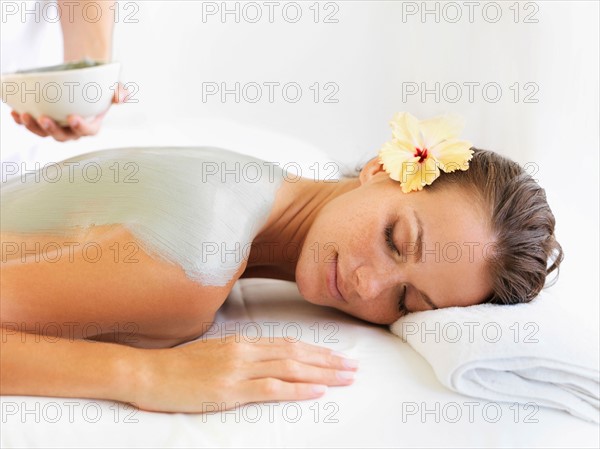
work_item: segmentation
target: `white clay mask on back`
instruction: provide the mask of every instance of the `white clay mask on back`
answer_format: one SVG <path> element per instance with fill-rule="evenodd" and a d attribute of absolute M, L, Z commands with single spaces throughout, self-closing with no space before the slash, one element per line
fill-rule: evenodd
<path fill-rule="evenodd" d="M 2 187 L 1 204 L 1 229 L 5 232 L 71 235 L 73 230 L 96 225 L 124 224 L 149 254 L 180 265 L 189 277 L 205 285 L 224 286 L 230 281 L 243 261 L 248 258 L 252 241 L 266 220 L 272 208 L 276 192 L 285 174 L 276 164 L 211 146 L 188 148 L 129 148 L 98 151 L 66 160 L 56 165 L 53 178 L 33 173 L 11 179 Z"/>

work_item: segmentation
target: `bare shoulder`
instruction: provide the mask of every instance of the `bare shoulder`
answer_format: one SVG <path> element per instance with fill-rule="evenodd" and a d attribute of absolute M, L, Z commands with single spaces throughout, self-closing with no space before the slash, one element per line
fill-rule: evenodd
<path fill-rule="evenodd" d="M 73 235 L 27 234 L 2 233 L 0 311 L 3 327 L 16 327 L 21 331 L 68 337 L 113 341 L 140 347 L 168 347 L 197 337 L 206 331 L 237 280 L 246 268 L 243 263 L 233 278 L 224 286 L 203 285 L 189 278 L 180 266 L 148 254 L 126 227 L 119 225 L 95 226 Z"/>

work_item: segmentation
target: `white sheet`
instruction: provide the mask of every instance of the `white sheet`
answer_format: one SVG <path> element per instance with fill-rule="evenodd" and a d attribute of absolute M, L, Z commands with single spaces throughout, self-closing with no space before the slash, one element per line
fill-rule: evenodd
<path fill-rule="evenodd" d="M 243 279 L 237 284 L 216 319 L 222 328 L 234 329 L 237 322 L 244 338 L 251 339 L 256 335 L 256 323 L 277 323 L 261 327 L 263 336 L 274 335 L 296 338 L 296 330 L 301 329 L 302 340 L 342 351 L 362 362 L 353 386 L 332 388 L 319 400 L 242 406 L 238 411 L 200 415 L 155 413 L 127 410 L 121 405 L 108 401 L 7 396 L 1 397 L 2 417 L 2 447 L 304 447 L 312 446 L 347 447 L 599 447 L 598 426 L 584 422 L 565 413 L 548 409 L 526 410 L 508 405 L 477 400 L 451 392 L 439 383 L 429 365 L 407 344 L 383 327 L 362 322 L 335 310 L 312 305 L 300 298 L 294 283 L 259 279 Z M 440 412 L 421 415 L 421 410 L 435 410 L 436 404 Z M 473 420 L 468 419 L 469 402 L 474 411 Z M 462 417 L 453 424 L 457 411 L 462 412 Z M 73 412 L 71 423 L 68 402 Z M 409 414 L 415 407 L 420 412 Z M 23 410 L 31 411 L 22 417 Z M 498 411 L 499 419 L 493 422 Z"/>

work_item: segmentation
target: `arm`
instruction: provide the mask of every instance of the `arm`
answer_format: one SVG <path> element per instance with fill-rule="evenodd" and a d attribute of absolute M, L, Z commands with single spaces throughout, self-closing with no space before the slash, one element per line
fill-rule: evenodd
<path fill-rule="evenodd" d="M 115 1 L 87 1 L 78 2 L 71 18 L 67 12 L 72 1 L 59 0 L 58 4 L 63 12 L 61 16 L 61 23 L 64 45 L 64 61 L 69 62 L 87 58 L 106 62 L 111 60 L 112 52 L 112 38 Z M 89 11 L 88 15 L 94 13 L 101 9 L 101 17 L 95 22 L 86 19 L 82 11 Z M 93 7 L 86 10 L 87 3 L 94 3 Z M 95 16 L 90 18 L 96 20 Z"/>
<path fill-rule="evenodd" d="M 250 402 L 285 400 L 303 400 L 320 397 L 325 393 L 326 385 L 348 385 L 352 383 L 352 377 L 339 377 L 338 373 L 352 371 L 342 359 L 327 349 L 301 343 L 290 343 L 282 339 L 262 340 L 250 343 L 230 338 L 226 341 L 215 339 L 194 342 L 187 345 L 166 349 L 138 349 L 117 344 L 50 338 L 2 327 L 2 336 L 0 356 L 0 394 L 91 398 L 122 401 L 148 411 L 180 412 L 211 412 L 235 407 Z"/>
<path fill-rule="evenodd" d="M 138 376 L 141 372 L 140 355 L 143 350 L 121 345 L 72 339 L 56 338 L 21 332 L 9 327 L 2 327 L 0 347 L 0 395 L 24 395 L 70 397 L 80 397 L 117 400 L 125 402 L 133 401 Z"/>
<path fill-rule="evenodd" d="M 106 62 L 112 60 L 112 35 L 114 23 L 114 9 L 118 5 L 113 1 L 92 1 L 88 0 L 77 2 L 59 0 L 58 5 L 62 11 L 61 18 L 61 25 L 63 36 L 64 62 L 70 62 L 87 58 Z M 37 120 L 28 113 L 21 114 L 12 111 L 12 115 L 15 122 L 26 127 L 29 131 L 42 137 L 52 136 L 57 141 L 65 141 L 77 139 L 81 137 L 95 135 L 99 130 L 106 111 L 88 122 L 78 116 L 72 115 L 68 117 L 69 126 L 61 127 L 52 118 L 40 116 Z M 126 92 L 120 85 L 113 99 L 113 103 L 125 102 Z M 95 14 L 99 15 L 98 21 L 91 21 L 96 19 Z M 86 4 L 92 4 L 86 9 Z"/>

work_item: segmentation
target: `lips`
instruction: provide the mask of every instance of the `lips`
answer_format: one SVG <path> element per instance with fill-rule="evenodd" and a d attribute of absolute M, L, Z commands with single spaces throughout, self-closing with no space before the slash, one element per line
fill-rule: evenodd
<path fill-rule="evenodd" d="M 345 303 L 347 303 L 342 294 L 339 288 L 338 263 L 338 254 L 336 254 L 335 259 L 330 265 L 328 269 L 327 278 L 328 289 L 330 294 L 333 298 Z"/>

